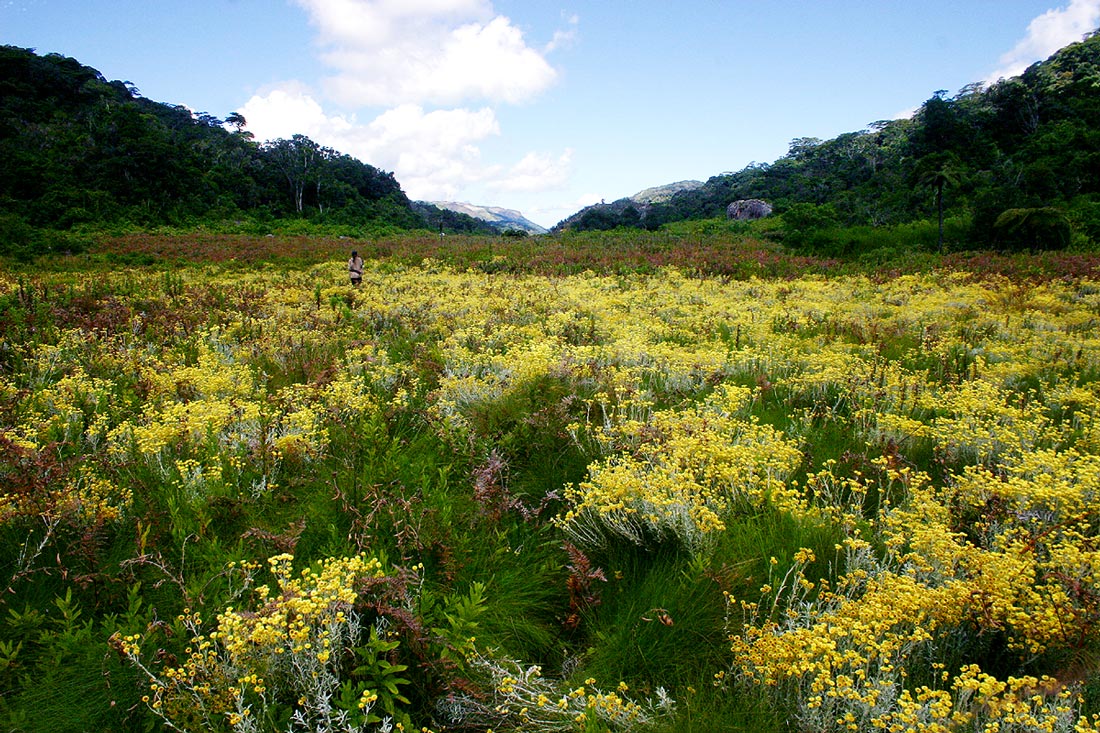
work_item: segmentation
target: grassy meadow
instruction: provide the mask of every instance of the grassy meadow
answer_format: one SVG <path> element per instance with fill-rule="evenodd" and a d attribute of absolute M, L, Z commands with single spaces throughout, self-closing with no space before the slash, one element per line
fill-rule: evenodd
<path fill-rule="evenodd" d="M 84 253 L 0 269 L 0 729 L 11 731 L 699 731 L 1100 731 L 1100 256 L 919 255 L 865 263 L 788 257 L 772 245 L 710 233 L 567 236 L 541 239 L 411 237 L 377 240 L 164 234 L 105 238 Z M 361 286 L 350 286 L 343 261 L 354 247 L 368 260 Z"/>

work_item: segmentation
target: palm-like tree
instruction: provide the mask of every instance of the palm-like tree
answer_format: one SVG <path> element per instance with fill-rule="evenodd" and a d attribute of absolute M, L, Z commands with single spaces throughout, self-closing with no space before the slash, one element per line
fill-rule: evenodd
<path fill-rule="evenodd" d="M 943 227 L 943 193 L 945 186 L 958 186 L 961 176 L 961 162 L 956 154 L 949 152 L 942 152 L 929 154 L 918 161 L 914 170 L 913 179 L 917 185 L 930 187 L 935 189 L 938 218 L 938 244 L 941 254 L 944 250 Z"/>
<path fill-rule="evenodd" d="M 226 117 L 225 122 L 228 124 L 232 125 L 236 128 L 236 132 L 240 133 L 247 124 L 246 118 L 237 110 Z"/>

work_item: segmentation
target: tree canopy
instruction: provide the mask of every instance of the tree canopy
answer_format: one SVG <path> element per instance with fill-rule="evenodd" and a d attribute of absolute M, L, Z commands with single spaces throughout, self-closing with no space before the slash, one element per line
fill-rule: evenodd
<path fill-rule="evenodd" d="M 23 226 L 64 229 L 80 224 L 123 222 L 140 226 L 187 225 L 209 221 L 303 217 L 338 223 L 376 222 L 406 228 L 426 226 L 392 175 L 299 135 L 260 145 L 246 129 L 248 121 L 237 111 L 224 117 L 145 99 L 130 82 L 107 81 L 98 71 L 60 54 L 37 55 L 33 50 L 3 45 L 0 49 L 0 207 L 6 212 L 9 228 Z"/>

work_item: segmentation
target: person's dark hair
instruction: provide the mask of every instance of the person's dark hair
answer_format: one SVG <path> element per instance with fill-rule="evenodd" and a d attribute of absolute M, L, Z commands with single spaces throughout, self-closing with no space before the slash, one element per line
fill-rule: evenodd
<path fill-rule="evenodd" d="M 357 251 L 352 249 L 351 256 L 353 258 L 357 257 Z"/>

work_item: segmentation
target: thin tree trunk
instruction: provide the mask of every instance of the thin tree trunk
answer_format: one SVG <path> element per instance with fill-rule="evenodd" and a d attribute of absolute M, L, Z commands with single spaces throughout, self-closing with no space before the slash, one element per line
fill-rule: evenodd
<path fill-rule="evenodd" d="M 944 254 L 944 242 L 943 231 L 944 227 L 943 214 L 943 185 L 941 184 L 937 189 L 938 228 L 938 242 L 940 253 Z"/>

